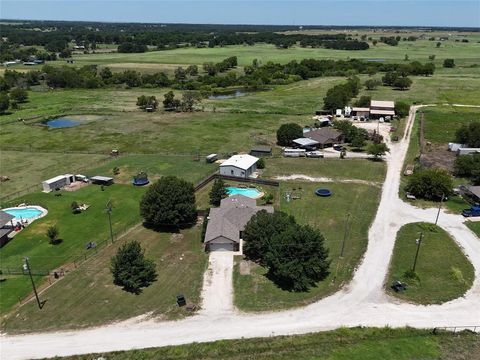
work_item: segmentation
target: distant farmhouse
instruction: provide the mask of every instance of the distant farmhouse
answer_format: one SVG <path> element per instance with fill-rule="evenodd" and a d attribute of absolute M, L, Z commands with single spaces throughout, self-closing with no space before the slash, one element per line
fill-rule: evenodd
<path fill-rule="evenodd" d="M 303 149 L 310 150 L 321 149 L 333 146 L 335 144 L 343 142 L 343 135 L 338 131 L 329 127 L 322 127 L 324 128 L 315 129 L 304 133 L 304 137 L 293 140 L 295 146 Z"/>
<path fill-rule="evenodd" d="M 274 211 L 272 206 L 256 206 L 256 200 L 242 195 L 236 195 L 223 199 L 219 208 L 211 208 L 204 241 L 206 251 L 237 251 L 239 250 L 242 233 L 246 225 L 253 215 L 255 215 L 258 211 L 265 210 L 270 213 Z"/>
<path fill-rule="evenodd" d="M 346 108 L 345 111 L 346 115 L 348 113 L 354 116 L 366 118 L 371 119 L 377 119 L 391 117 L 395 116 L 395 105 L 394 101 L 385 101 L 371 100 L 370 107 L 360 107 Z"/>

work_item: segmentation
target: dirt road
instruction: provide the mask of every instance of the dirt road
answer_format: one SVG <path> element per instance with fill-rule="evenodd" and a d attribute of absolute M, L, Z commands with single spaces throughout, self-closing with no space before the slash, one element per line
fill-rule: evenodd
<path fill-rule="evenodd" d="M 206 303 L 203 310 L 196 316 L 179 321 L 167 322 L 157 322 L 153 320 L 134 322 L 130 321 L 86 330 L 1 337 L 1 357 L 5 359 L 25 359 L 133 349 L 227 339 L 293 334 L 334 329 L 343 326 L 401 326 L 424 327 L 480 325 L 480 240 L 462 223 L 463 218 L 442 212 L 438 223 L 454 237 L 474 266 L 476 278 L 472 287 L 465 296 L 441 305 L 422 306 L 403 303 L 389 296 L 382 290 L 397 231 L 406 223 L 420 221 L 434 221 L 437 209 L 418 209 L 400 200 L 398 196 L 401 169 L 408 146 L 415 108 L 412 108 L 404 138 L 396 144 L 390 144 L 391 152 L 387 155 L 388 169 L 377 215 L 369 231 L 369 244 L 363 260 L 350 283 L 335 294 L 303 308 L 271 313 L 253 314 L 240 313 L 231 307 L 232 300 L 224 298 L 230 294 L 231 280 L 223 271 L 231 266 L 227 257 L 211 262 L 212 274 L 207 276 L 205 281 L 220 282 L 208 284 L 203 294 Z M 215 300 L 216 293 L 221 297 L 220 301 Z"/>

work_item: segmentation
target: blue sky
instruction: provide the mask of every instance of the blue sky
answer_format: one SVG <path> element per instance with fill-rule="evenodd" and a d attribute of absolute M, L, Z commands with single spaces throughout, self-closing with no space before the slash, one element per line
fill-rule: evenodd
<path fill-rule="evenodd" d="M 442 0 L 388 0 L 374 1 L 352 0 L 318 0 L 314 1 L 268 0 L 247 1 L 229 0 L 206 1 L 198 0 L 179 0 L 175 1 L 149 0 L 126 1 L 120 0 L 0 0 L 0 18 L 7 19 L 72 20 L 122 22 L 185 23 L 240 24 L 326 25 L 343 25 L 452 26 L 480 27 L 480 0 L 468 1 Z"/>

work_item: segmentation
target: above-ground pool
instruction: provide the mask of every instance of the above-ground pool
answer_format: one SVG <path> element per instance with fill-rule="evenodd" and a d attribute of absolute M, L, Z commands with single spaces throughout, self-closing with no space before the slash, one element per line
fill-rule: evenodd
<path fill-rule="evenodd" d="M 255 199 L 262 197 L 264 194 L 255 188 L 247 188 L 231 187 L 227 187 L 227 192 L 229 196 L 238 195 L 242 195 L 250 198 Z"/>
<path fill-rule="evenodd" d="M 36 219 L 44 216 L 47 214 L 47 210 L 39 206 L 25 206 L 23 207 L 18 207 L 2 209 L 5 212 L 15 217 L 15 218 L 11 220 L 15 223 L 15 222 L 19 222 L 23 220 L 27 220 L 30 222 Z"/>
<path fill-rule="evenodd" d="M 48 127 L 53 128 L 66 128 L 73 127 L 81 124 L 79 123 L 81 122 L 67 118 L 60 117 L 62 118 L 58 118 L 51 120 L 49 120 L 46 124 Z"/>
<path fill-rule="evenodd" d="M 332 195 L 332 194 L 331 190 L 323 188 L 319 188 L 315 190 L 315 194 L 322 197 L 327 197 Z"/>

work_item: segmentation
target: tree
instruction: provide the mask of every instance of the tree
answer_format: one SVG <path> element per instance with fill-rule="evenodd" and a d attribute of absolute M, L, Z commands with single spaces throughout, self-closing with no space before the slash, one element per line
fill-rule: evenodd
<path fill-rule="evenodd" d="M 384 85 L 389 86 L 393 86 L 395 82 L 398 77 L 398 73 L 393 71 L 389 71 L 382 77 L 382 81 Z"/>
<path fill-rule="evenodd" d="M 437 42 L 436 44 L 436 48 L 440 48 L 441 44 L 441 42 Z"/>
<path fill-rule="evenodd" d="M 109 81 L 112 77 L 113 75 L 109 67 L 105 67 L 101 69 L 99 74 L 103 81 Z"/>
<path fill-rule="evenodd" d="M 382 156 L 386 154 L 386 152 L 389 152 L 389 150 L 388 146 L 384 143 L 371 143 L 367 148 L 367 153 L 374 156 L 375 159 L 377 159 Z"/>
<path fill-rule="evenodd" d="M 164 105 L 165 110 L 169 111 L 176 110 L 180 107 L 181 103 L 181 101 L 177 99 L 175 99 L 175 95 L 174 95 L 173 91 L 169 91 L 168 93 L 164 94 L 163 107 Z"/>
<path fill-rule="evenodd" d="M 286 230 L 275 235 L 272 240 L 270 250 L 266 256 L 266 264 L 268 268 L 269 275 L 275 279 L 277 283 L 284 288 L 296 291 L 306 291 L 320 281 L 326 278 L 329 273 L 328 249 L 324 245 L 324 237 L 319 231 L 307 225 L 303 226 L 296 224 Z"/>
<path fill-rule="evenodd" d="M 66 48 L 60 51 L 62 52 L 59 53 L 59 57 L 62 58 L 71 58 L 72 54 L 71 50 L 68 48 Z"/>
<path fill-rule="evenodd" d="M 395 112 L 398 117 L 402 118 L 408 115 L 409 113 L 410 107 L 407 103 L 399 101 L 396 101 L 395 104 Z"/>
<path fill-rule="evenodd" d="M 158 102 L 155 96 L 149 96 L 141 95 L 141 96 L 137 98 L 137 102 L 136 105 L 143 109 L 151 108 L 155 110 L 158 106 Z"/>
<path fill-rule="evenodd" d="M 181 227 L 194 224 L 197 216 L 196 209 L 194 188 L 192 184 L 182 179 L 172 176 L 165 176 L 152 185 L 143 196 L 140 203 L 140 212 L 146 224 L 151 227 L 159 229 L 163 227 Z"/>
<path fill-rule="evenodd" d="M 357 107 L 369 107 L 370 105 L 371 100 L 371 96 L 366 95 L 362 95 L 359 99 L 355 101 L 354 106 Z"/>
<path fill-rule="evenodd" d="M 469 124 L 463 125 L 457 129 L 455 139 L 457 143 L 465 144 L 469 147 L 476 148 L 480 147 L 480 122 L 476 121 Z"/>
<path fill-rule="evenodd" d="M 470 178 L 475 185 L 478 185 L 480 182 L 480 154 L 474 154 L 467 156 L 456 156 L 454 164 L 454 172 L 456 176 L 461 177 L 465 177 Z"/>
<path fill-rule="evenodd" d="M 196 65 L 192 65 L 188 66 L 186 70 L 187 74 L 189 74 L 191 76 L 197 76 L 198 74 L 198 66 Z"/>
<path fill-rule="evenodd" d="M 259 158 L 259 161 L 258 159 L 256 166 L 257 164 L 257 169 L 264 169 L 265 167 L 265 159 L 263 158 Z"/>
<path fill-rule="evenodd" d="M 111 264 L 110 269 L 113 276 L 113 281 L 115 285 L 123 287 L 123 290 L 136 294 L 140 294 L 142 292 L 142 288 L 147 287 L 157 279 L 157 273 L 155 267 L 155 263 L 151 260 L 145 258 L 144 250 L 141 247 L 140 243 L 134 240 L 126 243 L 121 246 L 114 257 L 111 258 Z"/>
<path fill-rule="evenodd" d="M 8 96 L 5 92 L 1 92 L 3 93 L 0 93 L 0 114 L 4 114 L 8 109 L 10 105 L 10 101 Z"/>
<path fill-rule="evenodd" d="M 47 228 L 46 235 L 49 239 L 49 243 L 51 244 L 55 244 L 58 242 L 59 230 L 57 226 L 56 225 L 52 225 Z"/>
<path fill-rule="evenodd" d="M 453 183 L 452 178 L 446 170 L 438 168 L 433 168 L 429 169 L 423 170 L 414 173 L 410 178 L 405 189 L 408 192 L 419 198 L 430 200 L 439 201 L 444 196 L 448 196 L 452 193 Z"/>
<path fill-rule="evenodd" d="M 380 84 L 381 86 L 381 81 L 377 79 L 367 79 L 364 84 L 367 90 L 375 90 Z"/>
<path fill-rule="evenodd" d="M 26 101 L 28 98 L 28 91 L 22 88 L 14 88 L 10 90 L 10 99 L 18 103 L 22 103 Z"/>
<path fill-rule="evenodd" d="M 353 139 L 352 138 L 351 145 L 355 148 L 362 148 L 365 144 L 365 137 L 360 134 L 356 134 Z"/>
<path fill-rule="evenodd" d="M 180 107 L 183 112 L 192 112 L 194 108 L 194 105 L 200 101 L 200 96 L 198 92 L 191 91 L 187 91 L 182 94 L 182 99 Z"/>
<path fill-rule="evenodd" d="M 301 126 L 297 124 L 293 123 L 288 123 L 286 124 L 282 124 L 277 131 L 277 143 L 282 146 L 287 146 L 291 145 L 293 140 L 303 137 L 303 130 Z"/>
<path fill-rule="evenodd" d="M 228 194 L 225 183 L 222 179 L 218 178 L 214 182 L 211 190 L 209 194 L 210 198 L 210 204 L 214 206 L 219 206 L 222 199 L 227 198 Z"/>
<path fill-rule="evenodd" d="M 454 59 L 445 59 L 443 63 L 443 67 L 446 68 L 454 68 L 455 66 L 455 64 Z"/>
<path fill-rule="evenodd" d="M 412 82 L 412 81 L 410 78 L 406 77 L 398 77 L 394 82 L 393 86 L 401 90 L 403 90 L 407 89 L 411 86 Z"/>
<path fill-rule="evenodd" d="M 180 81 L 182 81 L 186 79 L 187 73 L 183 67 L 177 67 L 174 72 L 174 74 L 175 80 Z"/>

